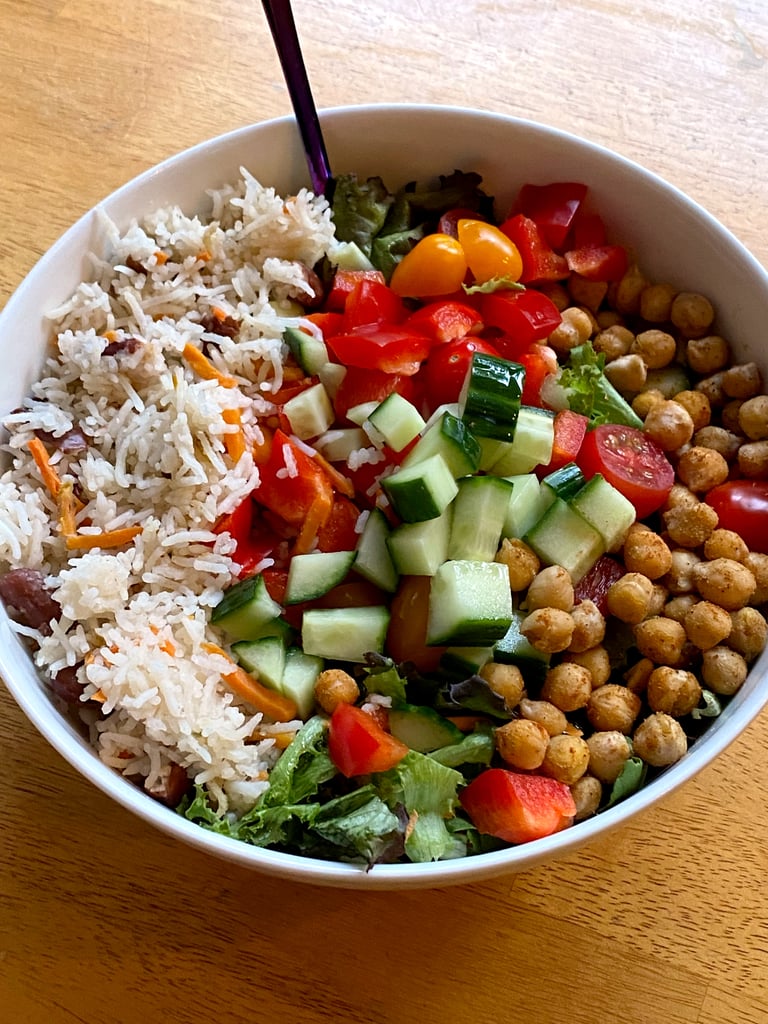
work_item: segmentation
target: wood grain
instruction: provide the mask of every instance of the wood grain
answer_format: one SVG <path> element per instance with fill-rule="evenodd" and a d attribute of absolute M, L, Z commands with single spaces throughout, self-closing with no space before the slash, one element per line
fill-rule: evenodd
<path fill-rule="evenodd" d="M 363 894 L 292 885 L 223 865 L 175 844 L 111 803 L 58 757 L 0 689 L 0 754 L 4 773 L 0 881 L 0 1017 L 16 1024 L 255 1021 L 493 1024 L 524 1020 L 530 1024 L 762 1024 L 768 1004 L 768 807 L 764 796 L 768 717 L 764 713 L 712 767 L 641 818 L 557 863 L 483 884 L 425 892 Z M 704 204 L 768 266 L 768 129 L 763 105 L 768 89 L 768 15 L 764 0 L 713 0 L 673 5 L 657 0 L 394 0 L 371 7 L 352 0 L 296 0 L 293 4 L 319 106 L 410 100 L 469 106 L 529 117 L 591 138 L 654 170 Z M 259 3 L 179 0 L 0 0 L 0 303 L 4 301 L 59 234 L 102 197 L 152 164 L 212 135 L 289 111 L 289 103 Z"/>

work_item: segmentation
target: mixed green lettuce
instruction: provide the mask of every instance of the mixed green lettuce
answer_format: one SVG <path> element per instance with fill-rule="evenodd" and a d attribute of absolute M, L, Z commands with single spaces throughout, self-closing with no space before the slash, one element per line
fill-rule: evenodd
<path fill-rule="evenodd" d="M 569 357 L 547 394 L 547 399 L 553 399 L 553 404 L 559 407 L 566 407 L 587 417 L 592 427 L 609 423 L 627 425 L 641 430 L 644 424 L 628 403 L 610 382 L 604 373 L 605 355 L 596 351 L 591 342 L 587 341 L 571 350 Z"/>

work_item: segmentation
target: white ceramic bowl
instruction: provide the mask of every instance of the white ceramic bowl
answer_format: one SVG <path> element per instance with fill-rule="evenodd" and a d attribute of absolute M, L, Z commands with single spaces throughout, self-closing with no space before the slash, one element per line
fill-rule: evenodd
<path fill-rule="evenodd" d="M 768 353 L 763 342 L 768 313 L 768 273 L 723 226 L 678 190 L 638 166 L 601 147 L 544 126 L 494 114 L 445 107 L 400 105 L 333 109 L 320 114 L 332 167 L 338 172 L 381 175 L 390 187 L 458 168 L 481 172 L 486 189 L 496 196 L 500 213 L 508 209 L 521 183 L 575 180 L 586 183 L 614 238 L 631 245 L 651 278 L 705 293 L 716 305 L 720 332 L 730 339 L 739 358 L 758 361 L 768 378 Z M 378 866 L 367 873 L 356 867 L 262 850 L 202 830 L 151 799 L 102 764 L 72 726 L 55 709 L 28 656 L 0 608 L 0 673 L 22 710 L 45 737 L 74 767 L 120 804 L 172 836 L 226 860 L 284 878 L 348 888 L 387 889 L 439 886 L 520 870 L 561 855 L 635 816 L 697 773 L 737 737 L 768 700 L 768 652 L 764 653 L 736 697 L 685 757 L 640 792 L 602 814 L 554 836 L 503 851 L 434 864 Z M 202 144 L 172 158 L 116 191 L 100 205 L 118 225 L 167 203 L 178 203 L 193 213 L 208 189 L 236 179 L 241 166 L 285 194 L 307 184 L 306 168 L 292 117 L 248 127 Z M 0 416 L 19 405 L 40 370 L 47 338 L 41 314 L 67 297 L 86 272 L 85 252 L 99 248 L 97 211 L 91 211 L 73 226 L 40 261 L 12 297 L 0 317 Z"/>

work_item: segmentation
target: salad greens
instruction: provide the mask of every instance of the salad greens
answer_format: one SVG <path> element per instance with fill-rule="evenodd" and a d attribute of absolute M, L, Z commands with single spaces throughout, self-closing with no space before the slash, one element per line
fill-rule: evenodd
<path fill-rule="evenodd" d="M 591 341 L 587 341 L 571 350 L 568 360 L 559 373 L 555 385 L 562 399 L 569 409 L 587 416 L 591 427 L 609 423 L 625 425 L 642 429 L 643 423 L 627 402 L 605 376 L 605 354 L 596 352 Z"/>

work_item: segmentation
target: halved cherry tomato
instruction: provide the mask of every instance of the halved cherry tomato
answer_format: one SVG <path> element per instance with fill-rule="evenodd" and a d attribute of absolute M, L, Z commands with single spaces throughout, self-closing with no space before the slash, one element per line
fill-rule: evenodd
<path fill-rule="evenodd" d="M 540 467 L 540 475 L 545 475 L 561 468 L 570 462 L 575 462 L 587 433 L 589 421 L 586 416 L 568 409 L 557 411 L 554 420 L 554 436 L 552 456 L 548 464 Z"/>
<path fill-rule="evenodd" d="M 373 718 L 360 708 L 351 704 L 339 704 L 333 712 L 328 725 L 328 751 L 334 766 L 347 778 L 390 770 L 410 751 L 408 747 L 382 728 Z"/>
<path fill-rule="evenodd" d="M 535 222 L 523 214 L 519 214 L 510 218 L 501 225 L 500 229 L 516 246 L 522 259 L 522 271 L 518 280 L 524 283 L 543 281 L 563 280 L 570 273 L 564 256 L 556 253 L 545 240 Z"/>
<path fill-rule="evenodd" d="M 590 281 L 612 281 L 619 280 L 626 272 L 628 265 L 628 257 L 625 247 L 618 245 L 587 245 L 577 249 L 566 252 L 565 256 L 569 269 L 573 272 Z"/>
<path fill-rule="evenodd" d="M 339 270 L 335 273 L 331 287 L 325 302 L 325 310 L 340 312 L 344 312 L 345 305 L 347 297 L 357 284 L 363 280 L 370 280 L 385 283 L 383 272 L 376 270 Z"/>
<path fill-rule="evenodd" d="M 347 296 L 344 309 L 344 332 L 359 326 L 383 322 L 398 323 L 406 317 L 407 311 L 401 298 L 397 295 L 384 283 L 374 279 L 364 278 L 357 282 L 352 290 Z"/>
<path fill-rule="evenodd" d="M 399 296 L 417 298 L 428 298 L 447 295 L 459 290 L 467 272 L 467 262 L 463 248 L 456 238 L 440 233 L 433 233 L 424 237 L 403 258 L 396 266 L 389 285 Z"/>
<path fill-rule="evenodd" d="M 382 371 L 370 370 L 354 366 L 349 366 L 334 398 L 334 409 L 338 419 L 343 421 L 348 410 L 354 406 L 373 401 L 379 402 L 395 391 L 411 401 L 416 394 L 416 385 L 413 376 L 399 373 L 386 373 Z"/>
<path fill-rule="evenodd" d="M 469 270 L 476 282 L 483 283 L 497 277 L 505 277 L 515 282 L 519 280 L 523 269 L 523 263 L 520 252 L 510 238 L 497 227 L 480 220 L 472 219 L 460 219 L 457 225 L 458 239 L 464 250 Z"/>
<path fill-rule="evenodd" d="M 613 424 L 604 424 L 596 427 L 588 433 L 582 445 L 576 461 L 587 479 L 599 472 L 635 506 L 638 519 L 642 519 L 658 509 L 665 501 L 674 483 L 674 470 L 660 447 L 640 430 L 633 427 Z"/>
<path fill-rule="evenodd" d="M 528 351 L 520 355 L 514 360 L 525 367 L 525 374 L 521 399 L 523 404 L 541 407 L 546 407 L 546 403 L 542 400 L 541 393 L 542 385 L 546 377 L 556 372 L 557 368 L 557 356 L 553 349 L 544 344 L 533 344 Z"/>
<path fill-rule="evenodd" d="M 568 786 L 554 779 L 534 774 L 524 774 L 500 768 L 490 768 L 478 775 L 460 794 L 461 803 L 475 826 L 482 833 L 492 835 L 514 844 L 524 843 L 550 835 L 570 825 L 576 813 L 576 807 Z"/>
<path fill-rule="evenodd" d="M 482 320 L 477 310 L 468 304 L 455 300 L 438 300 L 422 307 L 410 315 L 406 323 L 430 336 L 437 343 L 446 343 L 474 332 L 482 326 Z"/>
<path fill-rule="evenodd" d="M 427 403 L 432 410 L 443 404 L 452 403 L 458 400 L 474 352 L 490 355 L 499 356 L 499 351 L 494 345 L 474 336 L 468 336 L 433 348 L 425 365 L 424 372 L 425 387 Z"/>
<path fill-rule="evenodd" d="M 480 311 L 486 325 L 499 328 L 511 337 L 517 343 L 527 345 L 546 339 L 561 322 L 561 314 L 550 298 L 542 293 L 531 289 L 520 291 L 504 289 L 481 296 Z"/>
<path fill-rule="evenodd" d="M 727 482 L 716 487 L 706 494 L 705 500 L 718 514 L 720 527 L 734 531 L 740 535 L 750 549 L 757 552 L 768 553 L 768 481 L 758 481 L 741 479 Z"/>
<path fill-rule="evenodd" d="M 516 212 L 522 212 L 536 222 L 543 236 L 552 248 L 559 250 L 565 241 L 570 227 L 587 193 L 587 186 L 573 182 L 556 182 L 544 185 L 524 185 L 519 193 L 516 206 Z"/>
<path fill-rule="evenodd" d="M 388 654 L 397 662 L 411 662 L 419 670 L 425 672 L 434 671 L 438 666 L 445 647 L 427 647 L 426 636 L 431 578 L 426 576 L 402 576 L 398 588 L 390 606 L 391 616 L 385 646 Z"/>
<path fill-rule="evenodd" d="M 325 339 L 326 344 L 337 360 L 345 366 L 408 375 L 415 374 L 432 347 L 432 341 L 428 336 L 404 324 L 375 323 L 358 326 L 341 334 Z"/>

